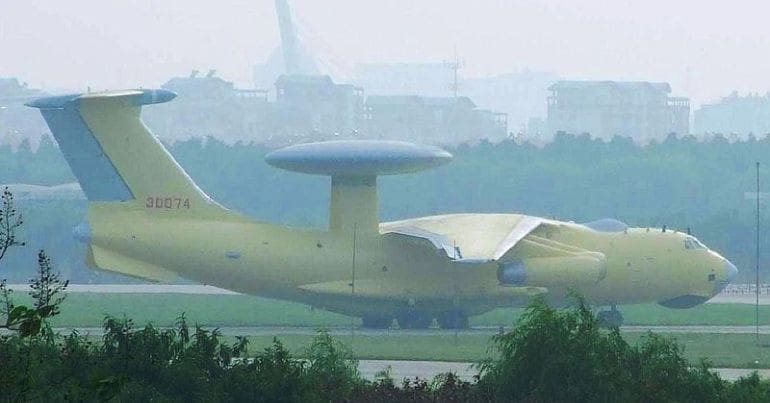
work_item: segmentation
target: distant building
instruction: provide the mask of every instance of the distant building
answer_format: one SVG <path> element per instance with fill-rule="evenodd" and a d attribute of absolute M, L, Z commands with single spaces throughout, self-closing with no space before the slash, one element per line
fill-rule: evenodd
<path fill-rule="evenodd" d="M 335 84 L 328 75 L 281 75 L 275 83 L 276 91 L 276 106 L 282 116 L 280 120 L 282 131 L 294 132 L 302 134 L 310 132 L 343 135 L 349 135 L 359 130 L 362 123 L 364 111 L 364 93 L 363 88 L 347 84 Z"/>
<path fill-rule="evenodd" d="M 261 142 L 266 137 L 271 125 L 271 112 L 267 97 L 267 91 L 251 89 L 236 89 L 233 83 L 216 76 L 215 71 L 211 70 L 205 75 L 201 75 L 195 70 L 189 76 L 172 78 L 161 87 L 177 93 L 177 99 L 172 102 L 144 109 L 143 113 L 149 125 L 166 140 L 173 141 L 199 136 L 213 136 L 228 142 L 243 141 Z"/>
<path fill-rule="evenodd" d="M 520 132 L 524 131 L 529 118 L 538 117 L 545 119 L 547 106 L 541 101 L 549 95 L 547 87 L 559 78 L 553 73 L 524 70 L 491 77 L 461 78 L 455 83 L 454 71 L 458 62 L 444 62 L 400 63 L 370 63 L 357 65 L 355 72 L 355 83 L 364 87 L 369 94 L 401 96 L 402 95 L 416 95 L 430 97 L 447 97 L 454 96 L 455 84 L 459 95 L 469 97 L 480 108 L 505 113 L 508 130 Z M 488 137 L 495 142 L 507 137 L 509 133 L 496 131 L 496 137 Z"/>
<path fill-rule="evenodd" d="M 22 83 L 16 78 L 0 78 L 0 105 L 6 105 L 10 103 L 17 103 L 26 101 L 43 93 L 39 90 L 35 89 L 30 89 L 26 83 Z"/>
<path fill-rule="evenodd" d="M 364 96 L 364 89 L 355 85 L 335 83 L 328 75 L 281 75 L 275 83 L 275 99 L 271 101 L 266 90 L 238 89 L 232 83 L 217 76 L 213 70 L 203 76 L 194 70 L 189 76 L 172 78 L 161 87 L 178 93 L 176 101 L 144 109 L 143 113 L 148 125 L 166 141 L 174 141 L 194 137 L 213 136 L 229 143 L 240 141 L 280 146 L 300 142 L 345 138 L 409 140 L 417 142 L 449 144 L 488 139 L 503 139 L 507 133 L 507 115 L 480 108 L 468 97 L 447 97 L 384 95 Z"/>
<path fill-rule="evenodd" d="M 694 112 L 694 131 L 698 134 L 722 134 L 726 136 L 734 136 L 738 138 L 745 138 L 750 134 L 757 136 L 770 134 L 770 93 L 764 95 L 752 94 L 745 96 L 740 96 L 734 91 L 730 96 L 722 98 L 719 102 L 711 104 L 705 104 L 699 109 Z"/>
<path fill-rule="evenodd" d="M 504 136 L 507 130 L 506 115 L 478 108 L 468 97 L 427 97 L 412 95 L 405 96 L 391 95 L 372 95 L 366 99 L 366 121 L 365 130 L 368 137 L 387 139 L 393 139 L 444 144 L 471 141 L 487 138 Z"/>
<path fill-rule="evenodd" d="M 671 133 L 682 135 L 689 135 L 689 102 L 688 98 L 670 97 L 671 87 L 666 83 L 595 81 L 559 81 L 548 88 L 552 94 L 548 97 L 547 128 L 550 136 L 559 131 L 576 134 L 587 133 L 594 137 L 608 139 L 616 135 L 634 138 L 635 142 L 643 143 L 664 138 Z"/>
<path fill-rule="evenodd" d="M 549 94 L 548 87 L 558 80 L 558 76 L 553 73 L 525 70 L 491 77 L 475 78 L 469 78 L 462 81 L 460 85 L 460 93 L 473 99 L 475 103 L 481 107 L 505 113 L 507 114 L 509 132 L 516 134 L 525 134 L 531 138 L 528 124 L 530 119 L 545 119 L 547 115 L 547 105 L 543 100 L 547 98 Z"/>
<path fill-rule="evenodd" d="M 232 82 L 227 81 L 217 76 L 215 70 L 211 70 L 204 76 L 200 76 L 198 70 L 193 70 L 191 74 L 187 77 L 179 77 L 173 78 L 166 82 L 162 87 L 175 92 L 179 96 L 185 99 L 199 99 L 220 100 L 236 98 L 254 99 L 263 102 L 267 102 L 267 90 L 249 89 L 237 89 Z"/>
<path fill-rule="evenodd" d="M 8 144 L 13 148 L 17 147 L 25 140 L 29 141 L 31 148 L 36 149 L 42 135 L 47 132 L 47 126 L 39 113 L 33 109 L 25 107 L 24 103 L 43 95 L 42 91 L 29 88 L 26 83 L 22 83 L 16 78 L 0 78 L 0 146 Z"/>
<path fill-rule="evenodd" d="M 533 117 L 528 120 L 526 128 L 526 135 L 528 139 L 537 140 L 542 140 L 547 136 L 548 128 L 546 120 L 541 118 Z"/>
<path fill-rule="evenodd" d="M 415 63 L 366 63 L 355 65 L 354 82 L 366 89 L 368 93 L 382 95 L 400 95 L 404 94 L 441 97 L 453 95 L 454 72 L 449 63 L 435 62 L 419 62 Z"/>

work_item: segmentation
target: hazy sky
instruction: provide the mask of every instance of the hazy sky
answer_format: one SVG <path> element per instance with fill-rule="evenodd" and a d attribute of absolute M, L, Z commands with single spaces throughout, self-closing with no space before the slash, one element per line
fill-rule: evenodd
<path fill-rule="evenodd" d="M 454 47 L 467 64 L 462 75 L 477 76 L 502 73 L 524 69 L 552 71 L 569 78 L 654 80 L 672 82 L 674 93 L 690 95 L 696 103 L 715 99 L 732 91 L 764 93 L 770 89 L 770 33 L 767 16 L 770 9 L 766 2 L 741 0 L 726 2 L 655 0 L 557 0 L 553 1 L 493 0 L 293 0 L 297 14 L 339 59 L 351 63 L 366 61 L 439 61 L 452 57 Z M 188 74 L 191 69 L 217 69 L 221 76 L 243 86 L 250 85 L 252 64 L 264 61 L 280 41 L 272 0 L 104 0 L 0 0 L 0 76 L 15 76 L 33 85 L 49 88 L 109 88 L 158 86 L 171 76 Z"/>

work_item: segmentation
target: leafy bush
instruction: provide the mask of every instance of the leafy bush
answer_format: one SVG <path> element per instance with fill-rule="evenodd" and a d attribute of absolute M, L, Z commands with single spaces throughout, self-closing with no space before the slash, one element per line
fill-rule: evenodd
<path fill-rule="evenodd" d="M 731 384 L 710 370 L 709 363 L 704 361 L 694 366 L 685 359 L 682 350 L 673 340 L 649 332 L 637 346 L 629 345 L 622 337 L 618 329 L 603 330 L 596 317 L 579 296 L 573 308 L 560 310 L 549 307 L 541 297 L 531 303 L 515 329 L 508 333 L 494 337 L 494 349 L 499 353 L 497 358 L 480 363 L 481 377 L 476 386 L 482 390 L 484 395 L 500 401 L 550 402 L 555 401 L 586 402 L 647 402 L 652 401 L 683 402 L 764 401 L 770 391 L 770 384 L 759 381 L 756 375 Z"/>
<path fill-rule="evenodd" d="M 711 371 L 707 362 L 691 365 L 673 340 L 650 334 L 638 345 L 626 344 L 617 329 L 603 330 L 588 307 L 578 298 L 574 307 L 563 309 L 550 308 L 542 299 L 532 302 L 514 330 L 494 338 L 495 358 L 480 364 L 481 373 L 473 382 L 463 381 L 453 374 L 442 374 L 431 381 L 424 379 L 405 379 L 395 382 L 388 372 L 380 373 L 373 382 L 361 379 L 351 350 L 325 332 L 320 332 L 300 358 L 292 356 L 277 339 L 266 349 L 248 355 L 248 340 L 240 338 L 232 345 L 223 342 L 218 331 L 189 327 L 183 315 L 174 329 L 158 329 L 151 325 L 136 329 L 130 319 L 105 318 L 103 338 L 97 342 L 76 332 L 66 336 L 46 337 L 44 333 L 28 337 L 13 334 L 0 337 L 0 401 L 91 401 L 268 402 L 476 402 L 480 401 L 521 402 L 767 402 L 770 397 L 770 384 L 754 374 L 734 382 L 725 381 Z"/>

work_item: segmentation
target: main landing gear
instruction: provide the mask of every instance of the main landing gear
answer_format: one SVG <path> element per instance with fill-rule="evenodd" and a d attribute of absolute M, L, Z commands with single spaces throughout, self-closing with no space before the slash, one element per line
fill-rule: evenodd
<path fill-rule="evenodd" d="M 387 329 L 391 327 L 393 319 L 392 317 L 388 315 L 368 314 L 364 314 L 362 318 L 362 325 L 364 328 L 375 329 Z"/>
<path fill-rule="evenodd" d="M 468 317 L 463 311 L 459 310 L 451 310 L 439 314 L 437 318 L 437 322 L 442 329 L 464 329 L 469 328 Z"/>
<path fill-rule="evenodd" d="M 424 311 L 410 309 L 406 309 L 398 313 L 396 317 L 399 327 L 403 329 L 426 329 L 430 327 L 433 320 L 433 316 Z"/>
<path fill-rule="evenodd" d="M 617 309 L 614 304 L 609 310 L 603 310 L 598 312 L 597 317 L 600 323 L 604 327 L 620 327 L 623 323 L 623 318 L 621 313 Z"/>
<path fill-rule="evenodd" d="M 468 316 L 461 310 L 451 310 L 437 313 L 423 311 L 415 309 L 405 309 L 396 313 L 395 318 L 400 329 L 426 329 L 430 328 L 435 317 L 440 328 L 445 329 L 465 329 L 469 327 Z M 372 329 L 387 329 L 391 327 L 394 317 L 387 314 L 369 313 L 362 316 L 362 327 Z"/>

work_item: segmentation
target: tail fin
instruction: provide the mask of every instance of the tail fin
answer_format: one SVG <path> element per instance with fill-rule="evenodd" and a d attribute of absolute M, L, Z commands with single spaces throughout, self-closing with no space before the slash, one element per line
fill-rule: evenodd
<path fill-rule="evenodd" d="M 143 123 L 140 117 L 142 105 L 166 102 L 177 96 L 172 92 L 164 90 L 129 90 L 123 91 L 92 93 L 43 98 L 30 102 L 28 106 L 39 108 L 66 159 L 89 201 L 94 202 L 122 202 L 139 204 L 150 209 L 173 209 L 186 210 L 218 206 L 204 192 L 199 189 L 158 140 Z"/>

